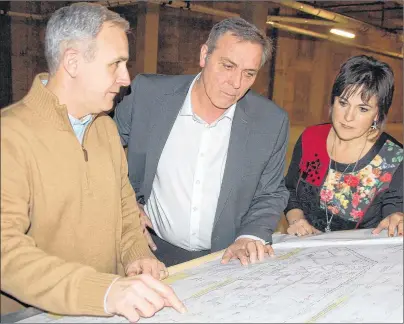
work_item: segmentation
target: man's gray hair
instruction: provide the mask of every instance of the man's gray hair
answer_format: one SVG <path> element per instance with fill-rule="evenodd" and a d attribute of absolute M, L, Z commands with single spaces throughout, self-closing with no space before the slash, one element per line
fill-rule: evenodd
<path fill-rule="evenodd" d="M 260 44 L 263 48 L 263 52 L 261 62 L 261 68 L 272 54 L 272 43 L 265 34 L 254 25 L 239 17 L 231 17 L 223 20 L 215 24 L 211 30 L 206 44 L 208 47 L 208 55 L 210 55 L 214 50 L 216 46 L 218 39 L 226 33 L 229 32 L 234 36 L 238 38 L 243 41 L 247 41 Z"/>
<path fill-rule="evenodd" d="M 45 34 L 45 56 L 47 61 L 49 72 L 52 76 L 59 67 L 62 51 L 76 42 L 88 42 L 84 44 L 87 47 L 84 53 L 86 60 L 90 61 L 94 58 L 96 50 L 95 39 L 102 27 L 104 23 L 109 22 L 120 27 L 126 32 L 129 30 L 129 22 L 123 18 L 118 14 L 101 5 L 82 2 L 84 3 L 75 3 L 69 6 L 63 7 L 54 12 L 48 21 Z"/>

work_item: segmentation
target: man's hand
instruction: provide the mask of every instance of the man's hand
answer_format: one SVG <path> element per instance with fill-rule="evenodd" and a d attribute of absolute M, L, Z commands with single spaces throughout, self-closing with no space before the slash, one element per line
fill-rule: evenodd
<path fill-rule="evenodd" d="M 147 228 L 148 227 L 152 229 L 153 229 L 153 226 L 151 221 L 144 211 L 143 205 L 139 204 L 138 205 L 140 212 L 140 223 L 142 227 L 143 231 L 143 233 L 145 236 L 149 246 L 152 251 L 156 251 L 157 249 L 157 247 L 152 238 Z"/>
<path fill-rule="evenodd" d="M 290 224 L 287 230 L 287 233 L 291 235 L 302 236 L 321 233 L 321 231 L 320 231 L 311 225 L 309 223 L 306 219 L 302 218 L 295 221 Z"/>
<path fill-rule="evenodd" d="M 254 263 L 259 262 L 263 260 L 266 254 L 274 257 L 274 251 L 270 245 L 264 245 L 261 241 L 248 238 L 240 238 L 227 248 L 222 258 L 221 263 L 226 264 L 232 259 L 239 259 L 240 263 L 245 266 L 250 263 Z"/>
<path fill-rule="evenodd" d="M 399 236 L 403 236 L 403 229 L 404 213 L 400 212 L 396 212 L 388 216 L 382 220 L 379 224 L 372 232 L 372 234 L 379 234 L 382 230 L 387 229 L 388 231 L 388 235 L 392 238 L 395 234 L 396 229 L 397 231 L 397 235 Z"/>
<path fill-rule="evenodd" d="M 143 274 L 138 276 L 129 278 L 120 278 L 112 285 L 107 297 L 106 304 L 106 310 L 110 313 L 124 316 L 132 323 L 137 322 L 142 317 L 150 317 L 160 310 L 164 307 L 172 307 L 180 313 L 186 312 L 185 306 L 178 298 L 171 287 L 147 274 Z"/>
<path fill-rule="evenodd" d="M 161 280 L 166 278 L 169 274 L 167 269 L 165 265 L 157 259 L 149 257 L 150 258 L 142 258 L 135 261 L 128 265 L 125 272 L 128 277 L 137 275 L 142 274 L 149 274 L 156 279 L 160 279 Z"/>

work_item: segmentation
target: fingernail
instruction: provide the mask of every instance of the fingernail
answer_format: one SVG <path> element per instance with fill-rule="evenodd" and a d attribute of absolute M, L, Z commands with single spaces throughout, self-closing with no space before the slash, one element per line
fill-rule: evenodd
<path fill-rule="evenodd" d="M 402 236 L 403 236 L 403 233 L 400 233 L 397 235 Z"/>
<path fill-rule="evenodd" d="M 184 306 L 183 305 L 180 309 L 181 314 L 182 313 L 186 313 L 187 311 L 186 307 Z"/>
<path fill-rule="evenodd" d="M 395 236 L 393 234 L 389 234 L 390 238 L 391 237 Z"/>

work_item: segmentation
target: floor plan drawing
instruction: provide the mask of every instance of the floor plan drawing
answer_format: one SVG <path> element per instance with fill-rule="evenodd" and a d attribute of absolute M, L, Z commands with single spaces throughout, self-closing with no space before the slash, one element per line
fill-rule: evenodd
<path fill-rule="evenodd" d="M 235 261 L 227 265 L 220 265 L 220 257 L 203 264 L 173 274 L 168 281 L 185 304 L 188 310 L 187 314 L 179 314 L 171 309 L 164 309 L 151 318 L 141 320 L 140 323 L 241 322 L 313 323 L 320 322 L 403 322 L 403 238 L 384 238 L 368 240 L 364 244 L 363 239 L 351 240 L 350 244 L 345 244 L 349 239 L 334 239 L 335 244 L 329 244 L 332 238 L 323 246 L 317 236 L 315 239 L 300 240 L 285 240 L 274 244 L 276 258 L 266 258 L 264 262 L 243 267 Z M 111 318 L 71 317 L 51 318 L 43 313 L 23 321 L 32 320 L 61 323 L 66 322 L 128 322 L 123 318 L 118 316 Z"/>

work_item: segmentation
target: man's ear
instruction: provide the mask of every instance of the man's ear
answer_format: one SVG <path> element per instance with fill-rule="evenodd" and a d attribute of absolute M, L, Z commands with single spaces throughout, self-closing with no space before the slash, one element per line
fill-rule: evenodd
<path fill-rule="evenodd" d="M 73 78 L 77 76 L 79 65 L 80 58 L 79 57 L 79 51 L 76 49 L 72 48 L 68 48 L 64 51 L 63 56 L 63 62 L 62 60 L 64 70 Z"/>
<path fill-rule="evenodd" d="M 201 48 L 200 55 L 200 67 L 203 68 L 205 67 L 207 61 L 208 51 L 208 46 L 205 44 L 203 44 Z"/>

